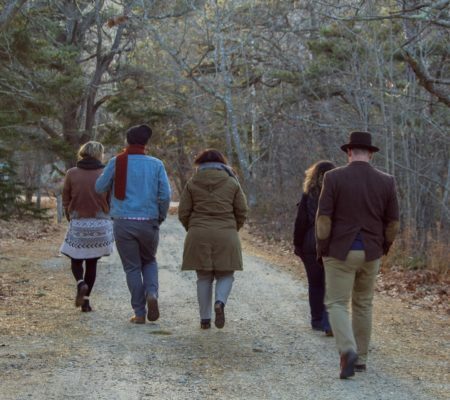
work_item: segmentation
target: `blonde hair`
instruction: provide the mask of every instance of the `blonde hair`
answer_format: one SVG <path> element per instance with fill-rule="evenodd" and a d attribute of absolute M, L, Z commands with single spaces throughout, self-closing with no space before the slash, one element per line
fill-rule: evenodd
<path fill-rule="evenodd" d="M 323 179 L 323 175 L 328 171 L 335 168 L 334 164 L 327 160 L 322 160 L 317 162 L 308 168 L 305 172 L 305 176 L 303 184 L 303 189 L 304 193 L 312 193 L 319 194 L 321 189 Z"/>
<path fill-rule="evenodd" d="M 104 150 L 104 148 L 102 144 L 98 142 L 94 141 L 89 141 L 81 146 L 77 154 L 79 160 L 90 157 L 102 161 Z"/>

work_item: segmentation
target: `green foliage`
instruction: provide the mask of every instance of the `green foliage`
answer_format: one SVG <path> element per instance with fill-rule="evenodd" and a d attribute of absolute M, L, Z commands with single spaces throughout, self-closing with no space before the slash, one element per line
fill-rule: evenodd
<path fill-rule="evenodd" d="M 0 116 L 0 127 L 3 139 L 12 134 L 23 139 L 17 141 L 16 145 L 19 149 L 25 145 L 30 143 L 38 148 L 45 149 L 56 154 L 64 161 L 72 160 L 74 151 L 74 143 L 70 143 L 61 136 L 60 140 L 54 134 L 51 138 L 39 128 L 39 121 L 48 120 L 56 132 L 60 132 L 59 124 L 63 119 L 62 115 L 67 109 L 80 107 L 86 86 L 83 68 L 79 61 L 80 55 L 83 50 L 75 43 L 66 42 L 64 26 L 56 9 L 37 7 L 28 13 L 18 16 L 8 30 L 0 36 Z"/>
<path fill-rule="evenodd" d="M 118 120 L 123 121 L 125 126 L 141 123 L 155 124 L 164 119 L 167 119 L 176 115 L 177 111 L 173 109 L 158 109 L 151 95 L 143 93 L 136 93 L 136 91 L 132 91 L 125 95 L 117 96 L 111 99 L 106 107 L 108 111 L 115 115 Z"/>
<path fill-rule="evenodd" d="M 20 192 L 20 187 L 16 180 L 16 175 L 11 163 L 4 159 L 0 158 L 0 219 L 6 219 L 13 214 L 16 208 L 16 205 L 19 201 Z"/>
<path fill-rule="evenodd" d="M 48 93 L 44 89 L 43 84 L 47 84 L 54 75 L 50 74 L 41 74 L 42 62 L 41 45 L 32 39 L 30 32 L 22 28 L 11 31 L 11 38 L 4 36 L 0 37 L 0 52 L 6 56 L 0 61 L 0 74 L 7 79 L 7 83 L 4 81 L 0 82 L 0 86 L 2 93 L 0 100 L 3 115 L 8 122 L 17 123 L 21 122 L 26 123 L 50 113 L 51 109 L 49 102 L 51 98 Z"/>
<path fill-rule="evenodd" d="M 13 216 L 21 218 L 29 217 L 34 218 L 48 218 L 47 209 L 39 209 L 33 204 L 27 204 L 23 199 L 24 185 L 17 180 L 17 175 L 15 169 L 15 164 L 11 159 L 11 153 L 1 148 L 0 149 L 0 219 L 7 220 Z"/>

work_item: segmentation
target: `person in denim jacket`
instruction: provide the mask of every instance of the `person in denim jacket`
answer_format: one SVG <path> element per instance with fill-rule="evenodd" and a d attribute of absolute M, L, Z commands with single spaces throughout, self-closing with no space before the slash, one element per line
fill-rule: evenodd
<path fill-rule="evenodd" d="M 133 126 L 126 133 L 128 145 L 121 154 L 111 159 L 96 182 L 95 188 L 98 193 L 102 193 L 111 190 L 111 207 L 110 214 L 113 219 L 114 234 L 116 242 L 116 246 L 122 262 L 131 296 L 131 303 L 134 313 L 129 322 L 140 324 L 145 323 L 145 314 L 150 321 L 155 321 L 159 318 L 158 297 L 158 267 L 156 259 L 156 253 L 159 240 L 159 226 L 166 218 L 170 202 L 171 191 L 166 171 L 161 160 L 151 156 L 145 155 L 145 147 L 153 133 L 148 125 Z"/>

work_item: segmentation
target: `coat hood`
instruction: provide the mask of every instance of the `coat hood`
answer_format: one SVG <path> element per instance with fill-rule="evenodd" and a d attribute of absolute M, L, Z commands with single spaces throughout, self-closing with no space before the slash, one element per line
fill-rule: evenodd
<path fill-rule="evenodd" d="M 206 170 L 200 170 L 193 176 L 192 180 L 192 184 L 193 184 L 201 188 L 210 192 L 215 190 L 225 184 L 230 178 L 230 177 L 225 171 L 208 169 Z"/>

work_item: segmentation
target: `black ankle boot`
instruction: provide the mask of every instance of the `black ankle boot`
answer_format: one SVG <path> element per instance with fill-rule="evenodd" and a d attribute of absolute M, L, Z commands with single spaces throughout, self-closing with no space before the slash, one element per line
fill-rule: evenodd
<path fill-rule="evenodd" d="M 92 310 L 91 306 L 90 305 L 89 300 L 85 299 L 83 304 L 81 308 L 81 311 L 84 312 L 91 312 Z"/>

